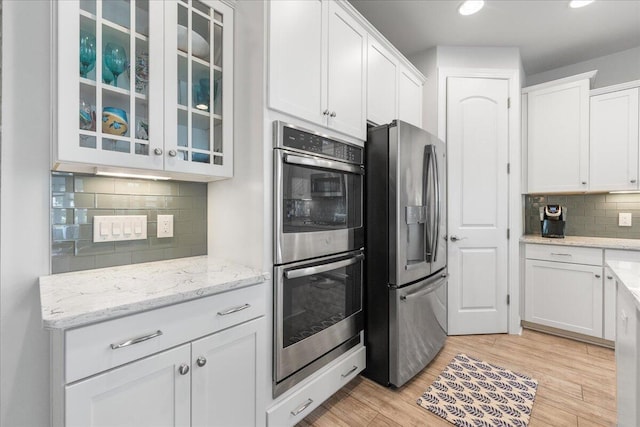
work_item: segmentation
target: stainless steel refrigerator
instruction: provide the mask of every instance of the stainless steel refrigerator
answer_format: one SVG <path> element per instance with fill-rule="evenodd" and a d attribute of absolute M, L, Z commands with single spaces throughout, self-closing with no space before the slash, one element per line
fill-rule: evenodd
<path fill-rule="evenodd" d="M 369 128 L 366 146 L 366 164 L 365 197 L 366 201 L 365 276 L 365 334 L 367 361 L 366 376 L 384 385 L 401 386 L 426 366 L 443 347 L 447 331 L 446 171 L 444 143 L 424 130 L 396 119 L 392 124 Z"/>

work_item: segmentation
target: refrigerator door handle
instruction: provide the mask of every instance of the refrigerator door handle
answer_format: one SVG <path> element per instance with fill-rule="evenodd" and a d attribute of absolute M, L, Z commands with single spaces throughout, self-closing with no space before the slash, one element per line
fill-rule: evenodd
<path fill-rule="evenodd" d="M 430 213 L 428 210 L 431 204 L 430 195 L 428 186 L 429 182 L 432 161 L 431 160 L 432 153 L 430 149 L 432 146 L 425 146 L 423 160 L 423 168 L 422 172 L 423 176 L 423 202 L 425 210 L 425 218 L 430 219 Z M 432 244 L 429 240 L 429 230 L 433 227 L 427 222 L 424 226 L 424 230 L 425 262 L 430 263 L 433 252 Z"/>
<path fill-rule="evenodd" d="M 446 280 L 445 278 L 441 279 L 436 282 L 429 285 L 425 288 L 414 292 L 400 295 L 400 300 L 404 301 L 410 299 L 426 295 L 434 291 L 442 285 Z"/>
<path fill-rule="evenodd" d="M 433 168 L 435 197 L 436 211 L 436 218 L 433 225 L 434 232 L 432 234 L 433 238 L 432 251 L 432 262 L 436 262 L 437 260 L 439 236 L 440 232 L 441 212 L 441 201 L 439 176 L 437 154 L 435 145 L 432 145 L 432 153 L 431 157 L 433 164 Z"/>

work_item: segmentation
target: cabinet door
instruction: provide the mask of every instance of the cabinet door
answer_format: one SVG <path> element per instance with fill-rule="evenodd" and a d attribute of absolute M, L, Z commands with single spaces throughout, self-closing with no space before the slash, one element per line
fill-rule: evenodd
<path fill-rule="evenodd" d="M 329 127 L 346 134 L 362 140 L 366 140 L 366 61 L 367 33 L 338 3 L 331 1 L 329 5 L 328 34 L 328 83 L 327 91 L 329 116 L 328 121 Z"/>
<path fill-rule="evenodd" d="M 379 125 L 389 123 L 398 117 L 397 112 L 397 73 L 398 65 L 393 56 L 376 41 L 370 36 L 368 45 L 367 72 L 367 120 Z"/>
<path fill-rule="evenodd" d="M 163 169 L 163 157 L 154 153 L 163 148 L 162 117 L 162 3 L 145 1 L 118 2 L 86 1 L 65 1 L 56 3 L 58 8 L 57 73 L 57 139 L 53 170 L 58 168 L 58 163 L 84 164 L 98 167 L 105 166 L 126 167 L 142 169 Z"/>
<path fill-rule="evenodd" d="M 421 82 L 417 79 L 407 70 L 401 69 L 398 82 L 399 92 L 398 107 L 399 115 L 399 119 L 414 125 L 418 127 L 422 127 L 422 92 L 423 86 Z"/>
<path fill-rule="evenodd" d="M 165 115 L 165 169 L 170 171 L 231 178 L 233 171 L 233 29 L 234 18 L 232 9 L 222 2 L 207 0 L 164 1 L 165 95 L 164 107 Z"/>
<path fill-rule="evenodd" d="M 638 153 L 639 111 L 638 107 L 639 97 L 639 91 L 637 87 L 632 89 L 594 96 L 590 100 L 590 178 L 589 189 L 599 191 L 624 190 L 638 189 Z"/>
<path fill-rule="evenodd" d="M 607 340 L 615 341 L 616 337 L 616 288 L 614 276 L 609 268 L 605 266 L 604 271 L 604 284 L 603 295 L 604 299 L 603 308 L 603 338 Z"/>
<path fill-rule="evenodd" d="M 324 93 L 323 82 L 326 78 L 326 51 L 325 38 L 326 28 L 323 26 L 326 6 L 321 0 L 269 1 L 269 56 L 268 101 L 270 107 L 320 125 L 326 125 L 326 115 L 321 114 L 326 101 Z"/>
<path fill-rule="evenodd" d="M 618 417 L 617 421 L 619 426 L 637 426 L 640 421 L 640 409 L 638 405 L 640 373 L 638 364 L 640 331 L 638 329 L 638 312 L 634 304 L 631 294 L 620 289 L 623 285 L 618 282 L 617 297 L 616 345 L 617 395 L 617 407 Z"/>
<path fill-rule="evenodd" d="M 262 365 L 266 359 L 264 339 L 264 317 L 209 336 L 192 343 L 193 370 L 192 379 L 192 426 L 220 426 L 222 427 L 263 425 L 265 415 L 259 398 L 264 372 Z"/>
<path fill-rule="evenodd" d="M 602 267 L 574 264 L 533 260 L 527 259 L 526 263 L 525 284 L 525 320 L 544 325 L 597 337 L 602 337 L 602 320 L 603 292 Z"/>
<path fill-rule="evenodd" d="M 146 425 L 156 427 L 167 426 L 190 426 L 190 376 L 188 370 L 184 375 L 179 372 L 181 365 L 189 367 L 190 359 L 190 346 L 186 344 L 76 383 L 65 388 L 65 400 L 66 426 L 90 427 L 88 426 L 135 427 Z"/>
<path fill-rule="evenodd" d="M 588 189 L 589 134 L 589 79 L 563 84 L 549 88 L 528 92 L 528 193 L 572 191 L 583 191 Z"/>

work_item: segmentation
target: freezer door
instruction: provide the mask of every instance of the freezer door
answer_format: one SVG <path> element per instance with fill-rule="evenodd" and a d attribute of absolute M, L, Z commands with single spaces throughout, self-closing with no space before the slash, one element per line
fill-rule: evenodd
<path fill-rule="evenodd" d="M 434 277 L 403 288 L 390 290 L 390 297 L 389 382 L 396 387 L 400 387 L 424 368 L 435 356 L 443 346 L 447 335 L 447 274 L 443 272 Z"/>
<path fill-rule="evenodd" d="M 399 287 L 428 276 L 446 265 L 446 194 L 445 179 L 444 144 L 435 137 L 422 129 L 400 121 L 395 121 L 389 128 L 389 226 L 390 246 L 389 269 L 390 273 L 389 282 Z"/>

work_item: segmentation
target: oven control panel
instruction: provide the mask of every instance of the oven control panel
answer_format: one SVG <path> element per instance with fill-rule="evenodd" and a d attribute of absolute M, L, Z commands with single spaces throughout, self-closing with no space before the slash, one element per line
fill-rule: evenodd
<path fill-rule="evenodd" d="M 283 126 L 281 143 L 283 146 L 329 157 L 346 162 L 358 164 L 362 164 L 363 160 L 363 148 L 323 136 L 292 127 L 287 126 Z"/>

